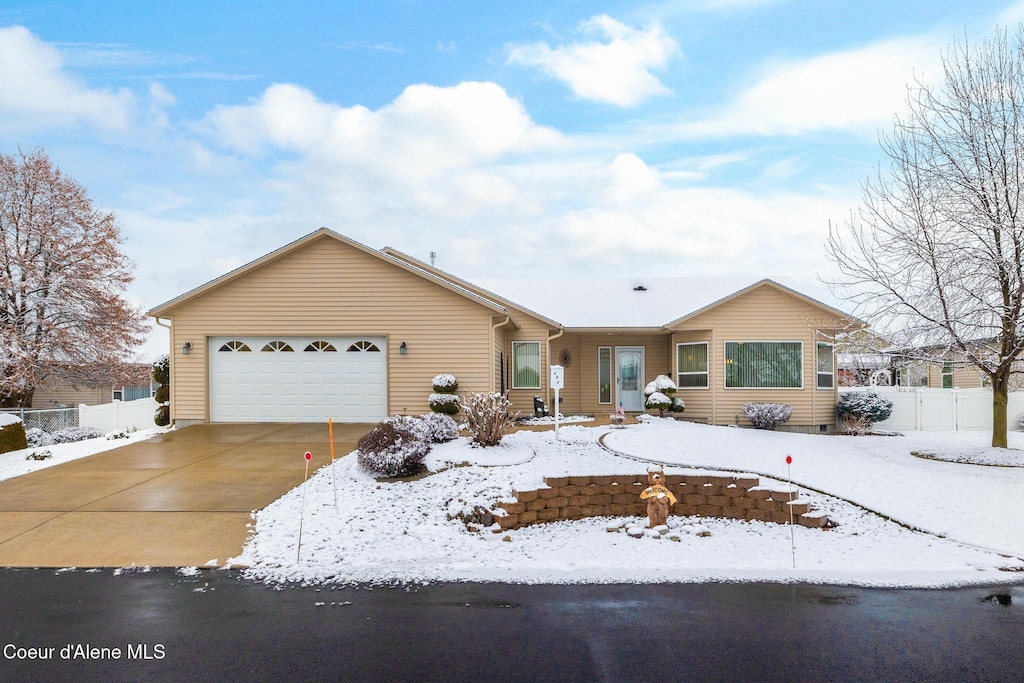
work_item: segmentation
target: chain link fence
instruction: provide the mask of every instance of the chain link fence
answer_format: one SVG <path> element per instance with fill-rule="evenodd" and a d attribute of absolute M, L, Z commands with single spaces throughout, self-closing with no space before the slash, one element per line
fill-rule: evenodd
<path fill-rule="evenodd" d="M 79 426 L 79 411 L 77 407 L 44 409 L 24 409 L 20 408 L 0 410 L 0 412 L 17 415 L 22 421 L 26 430 L 33 428 L 39 428 L 46 432 L 51 433 L 64 429 Z"/>

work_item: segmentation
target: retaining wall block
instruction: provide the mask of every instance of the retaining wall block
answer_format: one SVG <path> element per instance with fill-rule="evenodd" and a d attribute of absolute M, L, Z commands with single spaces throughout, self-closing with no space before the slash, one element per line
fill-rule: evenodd
<path fill-rule="evenodd" d="M 538 521 L 553 521 L 559 519 L 559 510 L 548 508 L 537 511 L 537 517 Z"/>
<path fill-rule="evenodd" d="M 546 485 L 552 488 L 557 488 L 562 487 L 568 485 L 569 481 L 569 477 L 544 477 L 543 480 Z"/>
<path fill-rule="evenodd" d="M 707 496 L 707 504 L 720 507 L 731 506 L 733 505 L 733 499 L 723 495 L 711 495 Z"/>
<path fill-rule="evenodd" d="M 513 496 L 516 497 L 519 502 L 527 503 L 538 498 L 538 494 L 537 490 L 524 490 L 526 491 L 513 490 Z"/>
<path fill-rule="evenodd" d="M 796 500 L 799 496 L 799 492 L 795 490 L 778 490 L 774 489 L 770 491 L 772 499 L 779 501 L 789 501 Z"/>
<path fill-rule="evenodd" d="M 701 516 L 714 517 L 722 516 L 722 506 L 706 505 L 699 505 L 697 508 L 697 514 Z"/>
<path fill-rule="evenodd" d="M 734 482 L 737 487 L 745 488 L 747 489 L 759 486 L 761 481 L 756 477 L 734 477 Z"/>
<path fill-rule="evenodd" d="M 685 494 L 682 498 L 682 502 L 692 505 L 704 505 L 708 502 L 706 496 L 699 494 Z"/>
<path fill-rule="evenodd" d="M 731 519 L 743 519 L 746 517 L 744 509 L 736 507 L 723 506 L 722 511 L 722 516 Z"/>
<path fill-rule="evenodd" d="M 558 494 L 560 496 L 570 497 L 575 496 L 580 494 L 580 486 L 565 485 L 557 488 Z"/>
<path fill-rule="evenodd" d="M 756 521 L 762 521 L 766 522 L 771 521 L 772 512 L 756 509 L 747 509 L 745 517 L 748 519 Z"/>
<path fill-rule="evenodd" d="M 772 512 L 772 521 L 781 524 L 788 524 L 791 520 L 790 513 L 788 512 L 776 511 L 778 512 Z M 795 515 L 792 517 L 794 523 L 799 522 L 799 516 Z"/>
<path fill-rule="evenodd" d="M 518 515 L 520 525 L 525 525 L 533 523 L 537 521 L 537 512 L 528 510 Z"/>
<path fill-rule="evenodd" d="M 517 515 L 525 511 L 526 507 L 526 503 L 515 501 L 506 501 L 502 502 L 499 502 L 498 507 L 502 508 L 510 515 Z"/>
<path fill-rule="evenodd" d="M 519 515 L 515 514 L 510 514 L 505 516 L 495 517 L 495 520 L 503 530 L 512 528 L 516 526 L 520 523 Z"/>
<path fill-rule="evenodd" d="M 722 495 L 732 498 L 744 497 L 746 493 L 746 490 L 733 485 L 727 487 L 723 488 Z"/>
<path fill-rule="evenodd" d="M 810 511 L 810 504 L 805 501 L 792 501 L 784 504 L 784 510 L 791 509 L 795 515 L 801 515 Z"/>
<path fill-rule="evenodd" d="M 748 497 L 759 500 L 766 500 L 771 498 L 771 491 L 767 488 L 758 486 L 748 489 L 747 494 Z"/>
<path fill-rule="evenodd" d="M 526 510 L 535 512 L 544 509 L 546 506 L 546 500 L 541 499 L 537 499 L 526 503 Z"/>
<path fill-rule="evenodd" d="M 557 509 L 565 507 L 569 504 L 569 498 L 562 496 L 557 496 L 546 500 L 546 503 L 545 507 L 551 509 Z"/>
<path fill-rule="evenodd" d="M 580 506 L 567 505 L 560 511 L 563 518 L 570 519 L 577 519 L 582 517 L 582 511 Z"/>
<path fill-rule="evenodd" d="M 583 486 L 592 484 L 592 477 L 588 476 L 570 476 L 568 483 L 574 486 Z"/>
<path fill-rule="evenodd" d="M 806 515 L 801 515 L 798 523 L 803 526 L 811 528 L 822 528 L 826 525 L 828 518 L 824 515 L 818 515 L 813 513 Z"/>

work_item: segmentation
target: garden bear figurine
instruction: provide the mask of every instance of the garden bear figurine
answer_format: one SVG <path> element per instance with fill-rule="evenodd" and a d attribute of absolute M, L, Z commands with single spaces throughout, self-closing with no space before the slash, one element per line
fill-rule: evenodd
<path fill-rule="evenodd" d="M 641 500 L 647 500 L 647 506 L 649 521 L 649 529 L 666 524 L 670 506 L 676 503 L 676 498 L 664 483 L 665 479 L 663 470 L 650 470 L 648 474 L 649 485 L 640 495 Z"/>

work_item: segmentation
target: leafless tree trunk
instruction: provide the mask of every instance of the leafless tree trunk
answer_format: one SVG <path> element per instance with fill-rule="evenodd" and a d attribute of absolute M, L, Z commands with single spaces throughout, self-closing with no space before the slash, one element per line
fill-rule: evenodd
<path fill-rule="evenodd" d="M 1009 38 L 1003 30 L 975 47 L 962 40 L 954 43 L 944 57 L 944 80 L 938 88 L 917 81 L 908 93 L 909 114 L 896 120 L 892 133 L 881 137 L 881 146 L 890 163 L 863 184 L 863 204 L 842 229 L 831 229 L 827 249 L 843 275 L 831 284 L 835 293 L 857 302 L 859 316 L 868 320 L 906 357 L 938 362 L 954 358 L 968 361 L 990 378 L 993 392 L 993 446 L 1007 446 L 1007 395 L 1012 365 L 1024 349 L 1024 225 L 1021 201 L 1024 159 L 1024 31 Z"/>
<path fill-rule="evenodd" d="M 54 166 L 43 151 L 11 157 L 0 153 L 0 406 L 27 405 L 37 387 L 60 383 L 84 385 L 114 384 L 138 374 L 132 364 L 134 349 L 141 344 L 146 327 L 142 313 L 121 295 L 132 279 L 132 263 L 120 252 L 121 234 L 113 215 L 96 210 L 84 189 Z"/>

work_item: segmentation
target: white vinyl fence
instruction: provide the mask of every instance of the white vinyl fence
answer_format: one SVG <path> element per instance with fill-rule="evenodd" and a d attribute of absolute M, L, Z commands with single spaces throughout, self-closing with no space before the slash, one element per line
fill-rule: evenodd
<path fill-rule="evenodd" d="M 951 389 L 886 387 L 885 386 L 840 388 L 840 393 L 872 391 L 893 401 L 894 409 L 889 419 L 876 424 L 879 429 L 894 430 L 952 431 L 957 430 L 990 430 L 992 426 L 992 391 L 985 389 Z M 1021 430 L 1016 418 L 1024 412 L 1024 392 L 1010 392 L 1007 413 L 1009 430 Z"/>
<path fill-rule="evenodd" d="M 133 429 L 147 429 L 155 427 L 154 418 L 158 405 L 154 398 L 146 398 L 126 402 L 116 401 L 112 403 L 93 406 L 79 405 L 79 425 L 85 427 L 93 427 L 105 433 L 122 430 Z"/>

